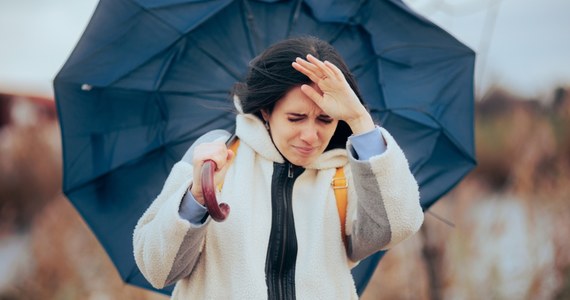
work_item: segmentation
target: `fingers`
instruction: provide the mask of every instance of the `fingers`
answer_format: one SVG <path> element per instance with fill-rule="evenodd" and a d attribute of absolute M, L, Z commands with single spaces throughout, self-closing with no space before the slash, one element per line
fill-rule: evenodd
<path fill-rule="evenodd" d="M 297 58 L 295 62 L 292 63 L 293 67 L 297 70 L 309 77 L 313 82 L 318 83 L 322 80 L 326 80 L 327 78 L 338 79 L 338 68 L 329 62 L 323 62 L 313 56 L 309 54 L 307 56 L 307 60 L 301 58 Z M 339 73 L 342 74 L 342 72 Z"/>
<path fill-rule="evenodd" d="M 226 150 L 226 155 L 225 162 L 222 164 L 218 164 L 217 163 L 218 167 L 216 170 L 216 172 L 220 174 L 222 177 L 226 175 L 225 174 L 230 165 L 230 163 L 234 156 L 235 155 L 233 151 L 229 149 Z"/>
<path fill-rule="evenodd" d="M 225 164 L 217 169 L 215 173 L 214 181 L 216 185 L 216 186 L 224 181 L 225 176 L 231 164 L 232 163 L 230 163 L 234 156 L 234 152 L 233 151 L 228 149 L 227 152 L 227 158 Z"/>
<path fill-rule="evenodd" d="M 295 62 L 292 63 L 292 66 L 297 70 L 307 76 L 312 81 L 316 83 L 317 83 L 321 80 L 325 79 L 327 77 L 322 72 L 318 72 L 318 70 L 315 66 L 300 58 L 297 58 Z"/>
<path fill-rule="evenodd" d="M 225 165 L 229 157 L 232 157 L 228 153 L 232 150 L 228 150 L 226 146 L 223 142 L 213 142 L 211 143 L 204 143 L 196 146 L 194 153 L 193 162 L 194 168 L 201 168 L 203 162 L 207 160 L 211 160 L 215 162 L 217 167 L 216 170 L 217 171 L 221 170 Z"/>
<path fill-rule="evenodd" d="M 325 76 L 330 78 L 334 78 L 336 79 L 335 73 L 331 70 L 329 66 L 328 66 L 323 62 L 310 54 L 308 54 L 307 57 L 308 62 L 317 67 L 318 69 L 317 73 L 320 71 L 322 74 L 321 78 L 324 79 L 323 76 Z"/>
<path fill-rule="evenodd" d="M 335 65 L 329 62 L 330 61 L 325 61 L 324 64 L 334 73 L 336 77 L 340 79 L 344 79 L 344 75 L 340 69 Z"/>
<path fill-rule="evenodd" d="M 227 148 L 225 144 L 221 142 L 215 142 L 211 143 L 205 143 L 195 146 L 193 158 L 193 167 L 194 169 L 193 174 L 194 180 L 191 188 L 191 192 L 196 200 L 203 205 L 205 203 L 200 180 L 202 168 L 205 161 L 210 160 L 214 161 L 216 165 L 215 175 L 214 179 L 215 185 L 218 185 L 223 179 L 229 167 L 229 163 L 234 156 L 235 155 L 233 151 Z"/>

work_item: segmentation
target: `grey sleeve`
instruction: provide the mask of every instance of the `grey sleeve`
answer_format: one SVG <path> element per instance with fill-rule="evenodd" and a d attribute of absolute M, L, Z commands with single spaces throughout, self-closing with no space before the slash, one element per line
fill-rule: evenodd
<path fill-rule="evenodd" d="M 349 189 L 349 209 L 347 213 L 347 222 L 348 246 L 347 253 L 352 261 L 358 261 L 380 250 L 387 249 L 408 238 L 418 231 L 423 221 L 423 212 L 419 200 L 419 189 L 416 181 L 410 170 L 408 162 L 403 152 L 394 139 L 385 129 L 381 128 L 383 136 L 386 142 L 386 151 L 365 161 L 356 159 L 350 142 L 348 146 L 349 164 L 350 168 Z"/>
<path fill-rule="evenodd" d="M 185 236 L 183 241 L 177 253 L 169 273 L 165 282 L 165 286 L 175 283 L 179 280 L 189 276 L 196 265 L 200 257 L 202 246 L 206 233 L 207 226 L 203 226 L 190 229 Z"/>
<path fill-rule="evenodd" d="M 351 164 L 351 169 L 353 178 L 352 183 L 358 198 L 356 213 L 356 218 L 352 224 L 352 231 L 347 240 L 348 244 L 348 255 L 351 260 L 358 261 L 378 251 L 385 245 L 389 243 L 391 236 L 390 224 L 387 217 L 387 213 L 382 200 L 382 194 L 379 187 L 375 182 L 375 176 L 369 164 L 361 161 L 361 163 L 355 164 Z"/>

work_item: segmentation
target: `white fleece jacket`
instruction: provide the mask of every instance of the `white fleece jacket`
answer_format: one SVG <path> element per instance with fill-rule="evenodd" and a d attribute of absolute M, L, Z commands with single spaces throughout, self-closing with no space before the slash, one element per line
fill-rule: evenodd
<path fill-rule="evenodd" d="M 192 181 L 192 165 L 185 159 L 175 164 L 161 192 L 139 221 L 135 229 L 133 242 L 135 259 L 140 270 L 153 286 L 159 289 L 176 281 L 172 299 L 267 299 L 265 265 L 272 220 L 271 203 L 271 182 L 274 162 L 283 163 L 284 159 L 274 146 L 261 121 L 253 115 L 241 114 L 236 118 L 236 133 L 241 141 L 236 158 L 227 172 L 220 198 L 231 206 L 231 211 L 227 219 L 222 223 L 208 221 L 198 228 L 180 217 L 178 211 L 184 194 Z M 418 230 L 423 221 L 417 184 L 409 169 L 407 161 L 398 145 L 386 130 L 381 130 L 387 145 L 385 152 L 366 161 L 358 161 L 351 154 L 352 148 L 331 150 L 324 153 L 301 174 L 294 183 L 292 204 L 298 247 L 295 274 L 296 295 L 298 299 L 358 299 L 350 270 L 353 263 L 379 250 L 389 248 L 410 236 Z M 338 166 L 343 166 L 349 183 L 346 227 L 349 243 L 348 254 L 340 236 L 340 224 L 331 180 Z"/>

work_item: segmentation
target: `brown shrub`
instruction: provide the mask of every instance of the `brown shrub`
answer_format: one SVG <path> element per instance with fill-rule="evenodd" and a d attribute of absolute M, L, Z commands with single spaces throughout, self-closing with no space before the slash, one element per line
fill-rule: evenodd
<path fill-rule="evenodd" d="M 59 136 L 59 128 L 56 122 L 49 122 L 25 127 L 7 126 L 0 128 L 0 220 L 0 232 L 13 230 L 24 231 L 28 228 L 34 218 L 51 199 L 61 191 L 61 162 Z"/>
<path fill-rule="evenodd" d="M 10 293 L 19 297 L 18 299 L 160 299 L 165 300 L 165 296 L 128 285 L 124 283 L 108 257 L 94 236 L 65 197 L 59 196 L 49 203 L 35 221 L 31 229 L 31 251 L 35 261 L 30 275 L 18 282 Z"/>

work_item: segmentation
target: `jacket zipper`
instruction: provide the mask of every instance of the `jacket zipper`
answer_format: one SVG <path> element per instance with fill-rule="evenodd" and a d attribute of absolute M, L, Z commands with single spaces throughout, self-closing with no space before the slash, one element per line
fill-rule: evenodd
<path fill-rule="evenodd" d="M 304 170 L 299 169 L 298 173 L 293 164 L 287 162 L 281 166 L 276 163 L 274 177 L 272 180 L 272 199 L 273 215 L 272 226 L 267 255 L 266 264 L 268 291 L 268 295 L 270 299 L 295 299 L 294 272 L 296 258 L 297 246 L 294 223 L 292 213 L 292 192 L 295 178 L 301 174 Z"/>
<path fill-rule="evenodd" d="M 281 256 L 281 262 L 280 260 L 278 283 L 279 299 L 285 299 L 283 292 L 284 288 L 283 287 L 283 267 L 285 260 L 285 254 L 287 242 L 288 226 L 289 226 L 287 217 L 285 214 L 283 230 L 282 233 Z M 288 175 L 285 179 L 284 186 L 285 187 L 282 191 L 283 199 L 284 211 L 286 212 L 288 211 L 287 194 L 287 188 L 289 184 L 290 179 L 294 177 L 293 169 L 293 165 L 291 163 L 287 163 Z"/>

